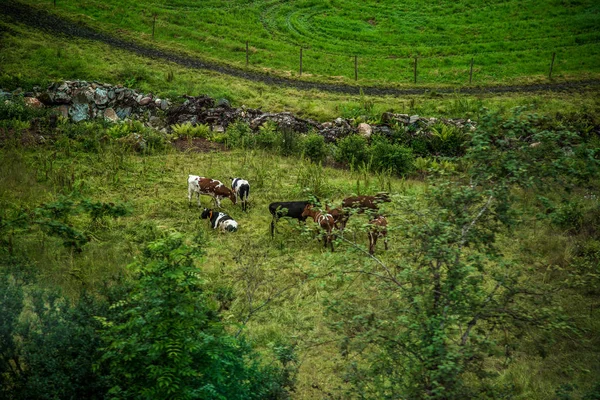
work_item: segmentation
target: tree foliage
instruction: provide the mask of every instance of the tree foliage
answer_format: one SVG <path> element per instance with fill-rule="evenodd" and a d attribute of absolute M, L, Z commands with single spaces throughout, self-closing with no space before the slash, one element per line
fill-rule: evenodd
<path fill-rule="evenodd" d="M 366 285 L 376 294 L 374 302 L 357 301 L 350 290 L 344 300 L 332 300 L 329 304 L 334 328 L 343 334 L 342 354 L 361 356 L 348 363 L 347 378 L 361 398 L 409 398 L 448 399 L 494 397 L 501 396 L 505 389 L 488 384 L 492 371 L 486 368 L 487 356 L 498 355 L 510 334 L 533 324 L 548 329 L 569 329 L 557 308 L 552 306 L 551 293 L 521 275 L 514 260 L 503 255 L 496 246 L 497 235 L 506 233 L 521 218 L 515 206 L 515 188 L 543 190 L 551 185 L 567 189 L 591 174 L 597 174 L 598 162 L 597 153 L 587 147 L 574 132 L 543 129 L 543 121 L 518 110 L 512 118 L 504 119 L 492 113 L 486 116 L 473 136 L 465 161 L 471 166 L 468 173 L 434 180 L 421 208 L 406 203 L 406 214 L 400 230 L 407 232 L 405 242 L 406 256 L 399 255 L 396 266 L 385 265 L 375 258 L 373 264 L 361 266 Z M 503 340 L 499 340 L 498 331 L 506 332 Z"/>
<path fill-rule="evenodd" d="M 203 253 L 196 247 L 185 245 L 183 235 L 174 234 L 147 246 L 142 259 L 129 267 L 137 274 L 138 282 L 127 300 L 112 305 L 117 314 L 114 319 L 104 319 L 103 338 L 105 345 L 102 362 L 110 369 L 112 386 L 110 393 L 117 398 L 188 399 L 260 399 L 273 397 L 280 392 L 271 370 L 261 368 L 247 344 L 227 334 L 211 302 L 199 270 L 193 262 Z"/>

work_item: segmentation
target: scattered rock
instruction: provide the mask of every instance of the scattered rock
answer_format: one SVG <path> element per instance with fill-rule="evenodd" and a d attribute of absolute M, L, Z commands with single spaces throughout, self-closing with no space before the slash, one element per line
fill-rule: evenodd
<path fill-rule="evenodd" d="M 113 122 L 117 122 L 120 119 L 115 110 L 111 108 L 108 108 L 104 110 L 104 118 L 109 121 Z"/>
<path fill-rule="evenodd" d="M 61 116 L 65 118 L 68 118 L 69 116 L 69 107 L 66 105 L 62 105 L 58 107 L 58 111 Z"/>
<path fill-rule="evenodd" d="M 372 128 L 369 124 L 365 123 L 360 123 L 357 130 L 360 135 L 368 139 L 371 136 L 372 132 Z"/>
<path fill-rule="evenodd" d="M 25 105 L 30 107 L 33 108 L 43 108 L 43 105 L 41 101 L 36 98 L 32 97 L 24 97 L 24 101 Z"/>

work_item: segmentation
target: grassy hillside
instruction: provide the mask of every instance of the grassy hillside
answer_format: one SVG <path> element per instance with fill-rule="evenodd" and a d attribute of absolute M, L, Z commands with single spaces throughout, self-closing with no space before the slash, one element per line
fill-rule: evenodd
<path fill-rule="evenodd" d="M 99 140 L 107 126 L 89 123 L 74 126 L 63 124 L 47 135 L 47 145 L 32 145 L 30 125 L 4 121 L 5 135 L 0 155 L 0 199 L 3 221 L 9 221 L 16 211 L 84 199 L 125 205 L 131 211 L 127 216 L 90 221 L 86 214 L 71 216 L 69 224 L 91 238 L 79 254 L 62 245 L 63 239 L 37 227 L 2 232 L 10 238 L 12 256 L 2 253 L 3 266 L 8 272 L 15 259 L 36 282 L 25 291 L 33 297 L 36 287 L 61 288 L 64 295 L 76 299 L 85 287 L 98 290 L 118 277 L 132 273 L 124 267 L 140 256 L 145 244 L 176 230 L 201 245 L 207 254 L 196 264 L 215 293 L 215 302 L 231 333 L 241 331 L 263 354 L 267 363 L 273 349 L 286 345 L 294 349 L 297 380 L 293 399 L 347 398 L 347 366 L 366 367 L 377 347 L 368 346 L 350 360 L 344 354 L 345 337 L 336 327 L 336 319 L 330 314 L 332 302 L 348 299 L 362 306 L 386 305 L 386 293 L 376 286 L 377 278 L 359 271 L 376 270 L 379 262 L 400 268 L 416 250 L 410 247 L 410 224 L 427 214 L 424 197 L 432 188 L 426 182 L 316 166 L 305 159 L 285 158 L 258 150 L 236 150 L 213 153 L 179 152 L 170 148 L 138 155 L 118 141 Z M 498 391 L 522 399 L 547 399 L 564 392 L 577 398 L 591 390 L 600 369 L 597 360 L 598 345 L 597 292 L 592 285 L 597 267 L 584 262 L 594 259 L 596 228 L 583 221 L 580 228 L 572 204 L 597 219 L 597 199 L 581 188 L 566 198 L 558 192 L 544 194 L 549 198 L 567 201 L 547 218 L 536 216 L 540 201 L 530 192 L 519 193 L 518 208 L 523 214 L 512 230 L 499 233 L 499 250 L 510 267 L 531 290 L 541 284 L 553 296 L 539 309 L 558 311 L 549 327 L 510 325 L 494 333 L 493 339 L 503 345 L 482 364 Z M 367 239 L 364 232 L 365 216 L 352 217 L 344 240 L 337 240 L 335 253 L 328 252 L 314 236 L 314 223 L 303 227 L 292 221 L 280 221 L 275 239 L 270 239 L 268 203 L 278 200 L 304 199 L 311 192 L 336 204 L 346 195 L 382 191 L 392 192 L 392 202 L 381 207 L 389 217 L 389 252 L 379 242 L 376 261 L 365 254 Z M 225 180 L 230 176 L 243 176 L 252 183 L 251 206 L 247 214 L 225 199 L 223 209 L 241 223 L 238 233 L 222 235 L 210 229 L 195 204 L 188 205 L 186 179 L 190 172 Z M 202 206 L 210 206 L 209 198 L 202 197 Z M 532 306 L 521 298 L 522 306 Z"/>
<path fill-rule="evenodd" d="M 54 8 L 51 2 L 25 1 L 25 2 L 109 33 L 146 43 L 245 68 L 246 60 L 246 41 L 249 45 L 249 68 L 295 77 L 299 76 L 299 47 L 303 48 L 303 78 L 309 79 L 350 82 L 354 81 L 354 56 L 358 57 L 358 76 L 361 84 L 397 86 L 413 83 L 413 57 L 418 57 L 418 83 L 468 85 L 471 58 L 474 60 L 473 84 L 480 85 L 532 82 L 547 79 L 552 54 L 557 53 L 553 76 L 558 80 L 597 77 L 600 71 L 599 56 L 599 34 L 596 28 L 600 22 L 598 4 L 590 0 L 572 2 L 558 1 L 544 2 L 511 0 L 496 4 L 484 1 L 470 2 L 401 2 L 392 0 L 358 3 L 344 0 L 317 2 L 311 0 L 295 2 L 263 1 L 188 1 L 166 2 L 157 0 L 141 2 L 108 0 L 98 1 L 58 0 Z M 156 18 L 154 40 L 152 30 L 154 14 Z"/>
<path fill-rule="evenodd" d="M 119 84 L 175 100 L 183 94 L 194 95 L 207 94 L 214 98 L 226 98 L 235 106 L 246 106 L 272 112 L 291 111 L 301 116 L 324 121 L 341 117 L 352 117 L 359 113 L 368 114 L 377 119 L 385 111 L 451 118 L 476 118 L 481 106 L 493 110 L 506 111 L 517 106 L 531 106 L 538 112 L 547 115 L 577 113 L 597 113 L 598 103 L 597 89 L 574 92 L 560 92 L 468 95 L 458 92 L 454 94 L 439 94 L 434 91 L 424 95 L 374 97 L 370 96 L 355 96 L 281 88 L 225 76 L 207 71 L 186 69 L 176 65 L 162 63 L 104 45 L 82 40 L 72 40 L 35 31 L 22 26 L 6 24 L 0 20 L 0 27 L 6 29 L 2 34 L 0 58 L 0 87 L 10 90 L 20 87 L 26 90 L 49 81 L 85 79 Z"/>

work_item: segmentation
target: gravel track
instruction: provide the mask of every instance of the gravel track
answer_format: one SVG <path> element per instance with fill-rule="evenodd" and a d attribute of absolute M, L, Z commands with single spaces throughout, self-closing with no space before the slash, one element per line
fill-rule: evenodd
<path fill-rule="evenodd" d="M 355 85 L 320 83 L 310 82 L 273 76 L 200 60 L 192 57 L 150 47 L 108 35 L 88 27 L 59 17 L 42 10 L 11 0 L 0 0 L 0 14 L 7 18 L 1 19 L 21 24 L 53 34 L 63 35 L 69 37 L 96 41 L 143 56 L 158 60 L 172 62 L 188 68 L 209 70 L 235 77 L 276 86 L 290 87 L 302 90 L 315 90 L 346 94 L 360 94 L 361 87 Z M 428 92 L 445 93 L 453 93 L 457 91 L 464 94 L 501 93 L 518 93 L 548 91 L 575 92 L 598 89 L 600 80 L 587 80 L 571 82 L 508 86 L 472 87 L 450 88 L 416 88 L 402 89 L 386 87 L 362 87 L 363 94 L 379 96 L 386 95 L 406 95 L 423 94 Z"/>

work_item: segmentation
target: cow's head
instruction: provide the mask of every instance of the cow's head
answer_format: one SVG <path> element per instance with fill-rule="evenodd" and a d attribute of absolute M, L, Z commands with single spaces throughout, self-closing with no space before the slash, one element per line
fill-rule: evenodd
<path fill-rule="evenodd" d="M 204 208 L 203 212 L 202 212 L 200 217 L 201 219 L 205 219 L 210 218 L 212 214 L 212 210 L 207 208 Z"/>
<path fill-rule="evenodd" d="M 307 204 L 304 209 L 301 215 L 304 218 L 312 215 L 312 211 L 313 207 L 311 204 Z"/>
<path fill-rule="evenodd" d="M 228 194 L 228 198 L 231 200 L 234 205 L 238 202 L 237 201 L 235 194 L 232 190 L 229 190 Z"/>

